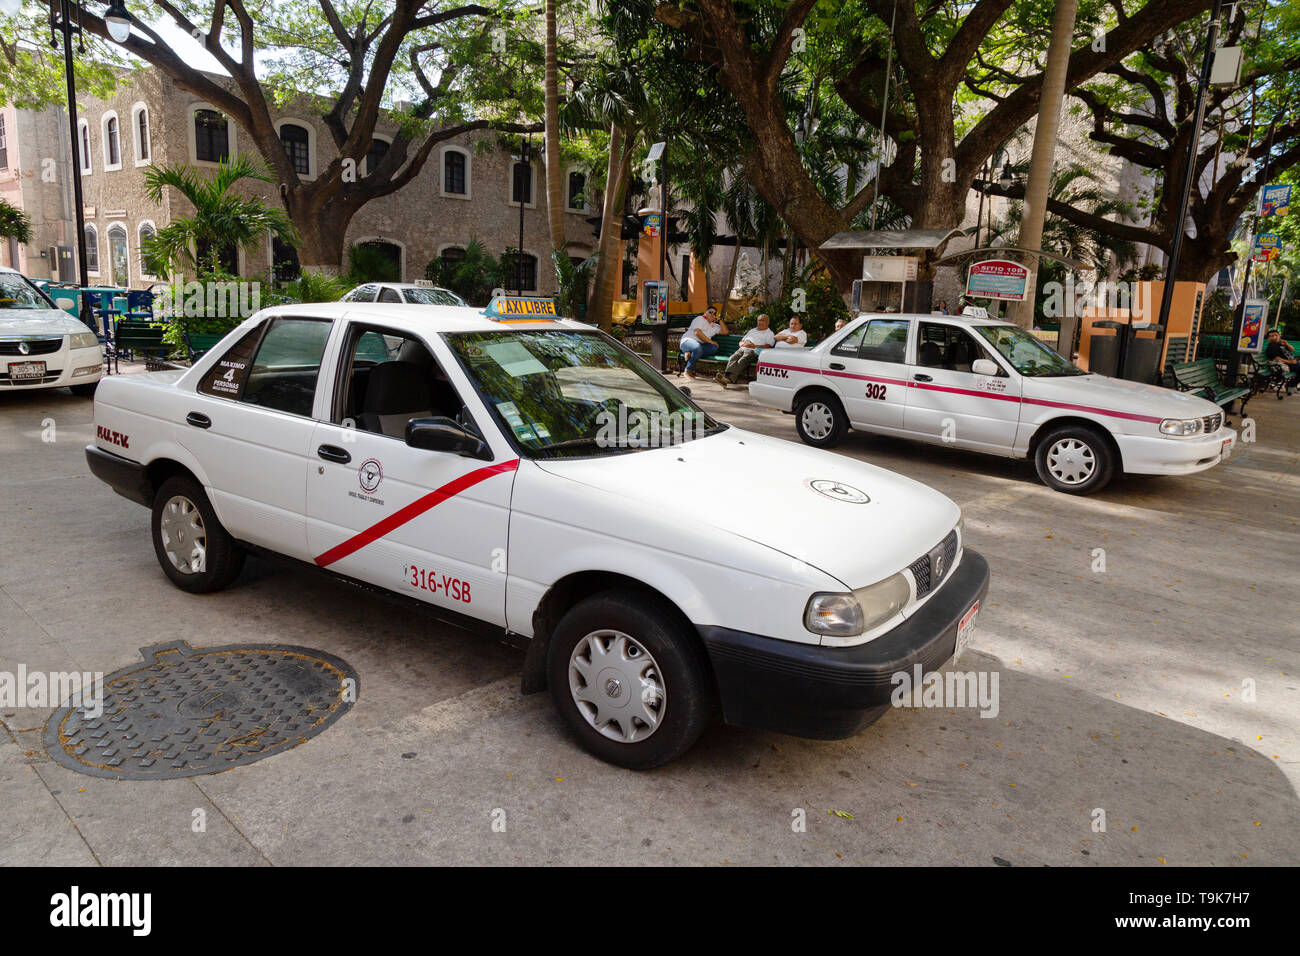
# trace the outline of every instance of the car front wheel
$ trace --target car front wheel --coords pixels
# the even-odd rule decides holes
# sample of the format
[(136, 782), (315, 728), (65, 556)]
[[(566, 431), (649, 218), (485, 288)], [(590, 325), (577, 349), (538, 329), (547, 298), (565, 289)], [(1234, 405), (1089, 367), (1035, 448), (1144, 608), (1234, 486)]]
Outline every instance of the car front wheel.
[(558, 622), (548, 648), (548, 682), (555, 706), (580, 743), (598, 758), (625, 768), (643, 770), (666, 764), (687, 751), (700, 736), (712, 712), (713, 695), (703, 648), (667, 605), (650, 595), (616, 590), (595, 594), (571, 608)]
[(192, 593), (208, 593), (225, 588), (237, 577), (244, 563), (244, 552), (220, 523), (202, 487), (192, 477), (176, 476), (165, 480), (155, 494), (152, 512), (152, 535), (156, 554), (163, 571), (176, 586)]
[(796, 402), (794, 411), (797, 431), (802, 441), (814, 447), (829, 448), (839, 443), (850, 426), (847, 416), (839, 400), (826, 393), (818, 391), (800, 396)]
[(1083, 495), (1099, 491), (1110, 482), (1114, 469), (1114, 457), (1109, 445), (1098, 433), (1085, 427), (1067, 426), (1051, 431), (1038, 445), (1035, 455), (1036, 472), (1044, 483), (1055, 490), (1071, 494)]

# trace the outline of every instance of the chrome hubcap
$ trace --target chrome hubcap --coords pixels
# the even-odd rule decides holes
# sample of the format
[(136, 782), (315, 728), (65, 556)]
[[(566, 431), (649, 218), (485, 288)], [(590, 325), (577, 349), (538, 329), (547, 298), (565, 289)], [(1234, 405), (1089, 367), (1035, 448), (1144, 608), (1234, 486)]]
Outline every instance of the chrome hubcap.
[(801, 420), (805, 433), (816, 440), (824, 439), (831, 434), (834, 419), (830, 408), (823, 403), (815, 402), (810, 404), (804, 409)]
[(1052, 476), (1064, 484), (1075, 485), (1085, 482), (1094, 474), (1097, 464), (1092, 448), (1077, 439), (1070, 438), (1057, 441), (1049, 450), (1047, 457), (1048, 469)]
[(662, 721), (667, 704), (663, 678), (656, 662), (646, 649), (627, 634), (613, 630), (598, 630), (583, 637), (573, 650), (569, 664), (569, 685), (574, 702), (588, 724), (608, 738), (625, 743), (640, 742), (653, 734)]
[(205, 569), (206, 547), (206, 532), (200, 512), (192, 501), (186, 497), (178, 495), (169, 499), (163, 509), (160, 522), (160, 534), (164, 551), (172, 565), (183, 574), (201, 573)]

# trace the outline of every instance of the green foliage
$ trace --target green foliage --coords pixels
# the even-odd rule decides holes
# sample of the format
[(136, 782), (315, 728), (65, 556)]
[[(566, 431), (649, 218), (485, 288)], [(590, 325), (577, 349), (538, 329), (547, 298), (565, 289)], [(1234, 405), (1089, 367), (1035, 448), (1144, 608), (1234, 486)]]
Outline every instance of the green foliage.
[(753, 317), (762, 312), (768, 312), (773, 328), (779, 329), (785, 327), (794, 311), (795, 298), (802, 289), (805, 309), (800, 315), (809, 340), (820, 340), (833, 331), (837, 320), (849, 318), (848, 310), (832, 279), (818, 263), (812, 263), (795, 274), (792, 284), (781, 296), (766, 307), (750, 310)]
[(368, 282), (400, 282), (400, 263), (396, 262), (380, 248), (368, 243), (359, 243), (351, 246), (348, 252), (348, 266), (345, 276), (352, 286)]
[(595, 255), (575, 264), (569, 256), (560, 251), (553, 251), (552, 256), (557, 278), (556, 308), (561, 316), (585, 320), (588, 287), (597, 259)]
[(337, 301), (356, 284), (343, 277), (326, 275), (318, 272), (304, 271), (298, 278), (282, 284), (280, 288), (268, 290), (270, 285), (264, 286), (263, 305), (309, 302), (324, 302)]
[(25, 213), (0, 197), (0, 238), (12, 238), (23, 244), (31, 243), (31, 223), (29, 218)]
[(481, 241), (474, 237), (465, 247), (465, 257), (459, 260), (445, 260), (440, 257), (430, 260), (425, 270), (425, 277), (437, 285), (451, 290), (473, 306), (480, 307), (488, 305), (493, 289), (507, 287), (513, 279), (513, 269), (509, 264), (489, 254)]
[[(0, 14), (0, 105), (40, 111), (52, 107), (66, 107), (67, 98), (61, 37), (57, 49), (50, 48), (49, 4), (28, 1), (14, 14)], [(119, 80), (119, 71), (133, 66), (122, 54), (122, 47), (88, 34), (84, 34), (85, 53), (74, 55), (74, 76), (78, 93), (103, 99), (112, 95)], [(74, 52), (78, 44), (74, 38)]]
[[(144, 253), (154, 263), (168, 263), (168, 268), (198, 274), (219, 272), (219, 250), (228, 247), (251, 249), (260, 246), (269, 231), (287, 242), (296, 242), (297, 234), (285, 211), (268, 205), (261, 197), (245, 198), (231, 192), (234, 185), (246, 179), (267, 183), (275, 183), (264, 167), (244, 154), (231, 159), (223, 160), (211, 175), (186, 164), (150, 167), (145, 174), (147, 195), (156, 204), (161, 205), (166, 188), (176, 189), (195, 209), (192, 215), (175, 218), (142, 246)], [(196, 252), (200, 243), (207, 243), (210, 250), (209, 262), (199, 263)]]

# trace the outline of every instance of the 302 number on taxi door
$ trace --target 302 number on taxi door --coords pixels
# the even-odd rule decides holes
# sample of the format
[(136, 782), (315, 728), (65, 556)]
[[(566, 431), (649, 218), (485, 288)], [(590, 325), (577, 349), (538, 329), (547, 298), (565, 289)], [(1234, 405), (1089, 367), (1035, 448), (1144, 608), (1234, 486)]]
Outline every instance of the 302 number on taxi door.
[(868, 383), (865, 394), (867, 399), (886, 400), (886, 393), (887, 385), (876, 383)]

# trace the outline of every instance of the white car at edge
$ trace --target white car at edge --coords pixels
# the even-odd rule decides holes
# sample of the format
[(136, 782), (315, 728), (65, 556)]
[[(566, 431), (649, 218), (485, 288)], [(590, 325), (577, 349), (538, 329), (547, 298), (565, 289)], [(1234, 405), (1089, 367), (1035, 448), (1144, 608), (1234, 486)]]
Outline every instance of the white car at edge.
[(1027, 332), (1003, 321), (967, 316), (888, 314), (863, 314), (810, 350), (764, 349), (749, 393), (760, 404), (794, 414), (797, 433), (810, 446), (828, 448), (838, 443), (849, 428), (934, 442), (995, 455), (1033, 459), (1040, 479), (1055, 490), (1082, 495), (1102, 489), (1115, 474), (1185, 475), (1211, 468), (1229, 456), (1237, 438), (1222, 409), (1208, 400), (1172, 390), (1083, 372)]
[(0, 267), (0, 392), (13, 390), (68, 387), (77, 395), (91, 395), (103, 374), (103, 349), (96, 336), (87, 326), (58, 307), (28, 279), (12, 268)]
[(602, 758), (632, 769), (664, 764), (692, 746), (718, 703), (726, 722), (813, 737), (849, 737), (888, 709), (894, 673), (938, 669), (968, 642), (988, 581), (988, 563), (964, 545), (958, 506), (927, 486), (872, 466), (715, 422), (645, 362), (598, 329), (545, 315), (549, 301), (498, 300), (491, 316), (469, 308), (340, 303), (275, 307), (256, 313), (190, 369), (108, 378), (95, 396), (96, 441), (85, 449), (91, 470), (121, 494), (152, 509), (153, 544), (163, 572), (183, 590), (213, 592), (234, 582), (246, 553), (277, 554), (364, 587), (400, 595), (448, 621), (525, 646), (524, 690), (546, 689), (580, 743)]

